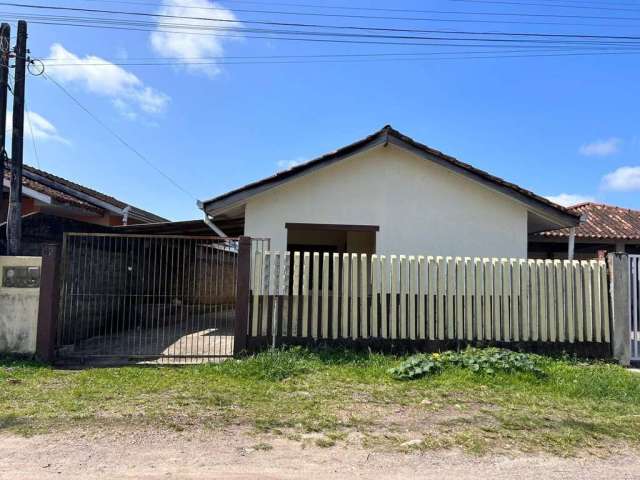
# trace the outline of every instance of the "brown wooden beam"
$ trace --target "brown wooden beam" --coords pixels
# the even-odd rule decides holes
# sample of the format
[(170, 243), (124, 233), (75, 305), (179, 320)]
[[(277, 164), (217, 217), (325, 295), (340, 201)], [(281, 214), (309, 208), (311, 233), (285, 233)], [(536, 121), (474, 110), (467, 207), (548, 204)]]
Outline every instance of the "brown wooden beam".
[(291, 230), (329, 230), (352, 231), (379, 231), (380, 227), (376, 225), (357, 225), (335, 224), (326, 224), (304, 223), (285, 223), (285, 228)]

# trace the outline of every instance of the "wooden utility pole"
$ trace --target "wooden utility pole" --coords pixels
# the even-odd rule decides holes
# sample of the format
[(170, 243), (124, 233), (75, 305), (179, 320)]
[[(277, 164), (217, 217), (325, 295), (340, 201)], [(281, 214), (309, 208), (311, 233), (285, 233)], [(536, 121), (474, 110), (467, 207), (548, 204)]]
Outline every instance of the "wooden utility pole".
[(5, 152), (6, 138), (6, 111), (7, 105), (8, 83), (9, 58), (10, 54), (10, 25), (3, 22), (0, 26), (0, 192), (3, 191), (5, 160), (7, 157)]
[(15, 52), (15, 79), (13, 93), (14, 100), (13, 105), (13, 114), (11, 164), (10, 195), (7, 223), (7, 255), (20, 255), (22, 234), (21, 227), (22, 214), (21, 207), (24, 125), (25, 87), (27, 44), (27, 22), (20, 20), (18, 24), (17, 33), (17, 42)]

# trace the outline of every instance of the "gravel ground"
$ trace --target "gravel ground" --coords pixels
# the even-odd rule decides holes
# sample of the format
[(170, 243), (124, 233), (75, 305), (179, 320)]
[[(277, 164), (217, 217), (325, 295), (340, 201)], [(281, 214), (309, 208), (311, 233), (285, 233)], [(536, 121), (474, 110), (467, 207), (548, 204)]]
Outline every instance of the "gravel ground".
[(640, 479), (640, 453), (627, 451), (608, 457), (563, 458), (522, 454), (474, 457), (455, 451), (439, 451), (424, 453), (389, 453), (370, 451), (354, 446), (321, 448), (310, 442), (289, 441), (283, 438), (259, 438), (242, 430), (183, 432), (140, 430), (107, 429), (100, 431), (77, 430), (26, 438), (5, 433), (0, 434), (0, 479), (134, 479), (257, 479), (383, 479), (521, 479), (569, 480), (578, 479)]

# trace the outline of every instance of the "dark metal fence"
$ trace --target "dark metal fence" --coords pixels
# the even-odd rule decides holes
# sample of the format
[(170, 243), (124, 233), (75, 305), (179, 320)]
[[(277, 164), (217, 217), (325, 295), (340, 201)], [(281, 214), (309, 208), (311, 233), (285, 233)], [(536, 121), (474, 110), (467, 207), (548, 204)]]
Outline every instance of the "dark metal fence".
[(162, 362), (193, 362), (228, 357), (234, 355), (234, 327), (238, 266), (238, 240), (231, 238), (65, 233), (62, 249), (62, 259), (60, 303), (56, 340), (56, 358), (99, 358)]

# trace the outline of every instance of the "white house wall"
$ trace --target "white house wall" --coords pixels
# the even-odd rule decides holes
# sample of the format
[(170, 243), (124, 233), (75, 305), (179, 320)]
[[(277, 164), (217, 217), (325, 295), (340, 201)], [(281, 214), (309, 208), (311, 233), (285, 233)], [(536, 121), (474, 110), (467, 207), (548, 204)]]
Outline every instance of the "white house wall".
[(245, 218), (245, 235), (272, 238), (272, 250), (285, 251), (287, 236), (285, 223), (305, 223), (378, 225), (376, 248), (378, 254), (410, 254), (456, 256), (527, 257), (527, 211), (525, 206), (506, 196), (463, 176), (394, 146), (381, 146), (303, 176), (251, 198), (246, 205)]

